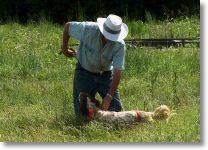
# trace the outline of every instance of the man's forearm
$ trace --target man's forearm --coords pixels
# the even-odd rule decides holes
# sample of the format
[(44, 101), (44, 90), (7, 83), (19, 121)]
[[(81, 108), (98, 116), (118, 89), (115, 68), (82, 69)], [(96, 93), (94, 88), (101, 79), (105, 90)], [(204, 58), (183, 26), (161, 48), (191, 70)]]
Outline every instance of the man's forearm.
[(69, 22), (67, 23), (66, 23), (64, 27), (63, 37), (63, 41), (62, 48), (64, 54), (66, 51), (67, 51), (69, 38), (69, 26), (70, 26)]
[(113, 96), (119, 85), (122, 73), (122, 71), (120, 70), (114, 70), (112, 83), (111, 86), (111, 87), (108, 93), (112, 96)]

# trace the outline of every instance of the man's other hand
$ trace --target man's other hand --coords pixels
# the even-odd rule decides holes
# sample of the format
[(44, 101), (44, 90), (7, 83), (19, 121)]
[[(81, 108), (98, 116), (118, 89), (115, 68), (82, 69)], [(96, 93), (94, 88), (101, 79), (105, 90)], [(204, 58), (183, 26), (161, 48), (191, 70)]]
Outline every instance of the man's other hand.
[(102, 103), (102, 110), (107, 111), (111, 103), (111, 99), (112, 100), (109, 96), (105, 96)]
[(62, 50), (64, 55), (67, 57), (71, 58), (76, 56), (76, 51), (72, 48), (66, 48), (68, 49), (64, 49)]

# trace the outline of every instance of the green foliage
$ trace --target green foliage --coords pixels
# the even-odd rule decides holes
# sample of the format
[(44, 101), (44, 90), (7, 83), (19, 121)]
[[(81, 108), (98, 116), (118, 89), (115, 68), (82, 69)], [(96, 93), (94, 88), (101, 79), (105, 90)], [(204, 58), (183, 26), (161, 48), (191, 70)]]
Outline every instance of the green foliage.
[(152, 15), (148, 14), (149, 18), (146, 22), (142, 22), (141, 20), (133, 21), (127, 21), (127, 23), (129, 30), (128, 38), (139, 38), (143, 39), (148, 38), (200, 38), (200, 24), (199, 17), (193, 16), (191, 18), (183, 17), (175, 19), (160, 21), (153, 19), (155, 17), (149, 17)]
[[(30, 22), (26, 27), (16, 23), (10, 23), (0, 26), (0, 129), (0, 141), (14, 142), (18, 141), (25, 142), (111, 142), (200, 142), (200, 49), (192, 46), (183, 47), (177, 49), (172, 47), (159, 49), (151, 48), (140, 48), (132, 49), (128, 47), (126, 57), (126, 65), (120, 87), (124, 110), (140, 110), (153, 111), (155, 107), (164, 104), (169, 105), (177, 114), (171, 119), (169, 123), (163, 122), (157, 122), (149, 124), (138, 124), (126, 127), (109, 125), (93, 122), (86, 125), (81, 125), (77, 123), (74, 117), (72, 94), (74, 67), (75, 69), (76, 59), (68, 59), (63, 56), (57, 54), (60, 49), (62, 37), (63, 27), (43, 21), (39, 23)], [(145, 22), (128, 22), (134, 26), (138, 23), (146, 28), (135, 29), (132, 27), (132, 34), (135, 30), (142, 35), (146, 35), (149, 28)], [(172, 26), (176, 26), (181, 23), (178, 19)], [(186, 20), (191, 26), (196, 21)], [(71, 40), (71, 44), (77, 41)]]

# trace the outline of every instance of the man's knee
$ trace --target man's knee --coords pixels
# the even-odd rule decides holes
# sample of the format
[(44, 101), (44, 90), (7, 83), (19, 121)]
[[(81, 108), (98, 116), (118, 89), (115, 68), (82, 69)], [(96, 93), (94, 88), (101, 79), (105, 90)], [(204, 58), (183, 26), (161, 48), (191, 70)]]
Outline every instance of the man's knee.
[(122, 111), (122, 104), (120, 98), (119, 100), (115, 99), (112, 99), (110, 106), (108, 110), (111, 111), (116, 111), (117, 112)]

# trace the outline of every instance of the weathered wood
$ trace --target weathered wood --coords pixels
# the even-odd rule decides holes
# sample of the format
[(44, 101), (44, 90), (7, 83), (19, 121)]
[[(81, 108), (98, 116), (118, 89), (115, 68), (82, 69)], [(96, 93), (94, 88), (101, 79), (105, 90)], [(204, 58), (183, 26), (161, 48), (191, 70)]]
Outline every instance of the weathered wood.
[(198, 38), (171, 38), (167, 39), (129, 39), (124, 41), (128, 44), (131, 44), (135, 46), (142, 46), (155, 47), (159, 47), (163, 46), (167, 47), (174, 46), (174, 47), (185, 46), (185, 44), (197, 44), (198, 47), (200, 44), (200, 39)]
[[(200, 44), (200, 38), (175, 38), (161, 39), (163, 38), (158, 39), (154, 39), (150, 38), (152, 39), (129, 39), (125, 40), (126, 44), (129, 44), (135, 46), (140, 46), (155, 47), (159, 47), (163, 46), (166, 47), (175, 46), (173, 47), (185, 46), (187, 44), (196, 44), (199, 48)], [(77, 46), (80, 44), (78, 43), (74, 43), (76, 44), (72, 44), (69, 46)]]

